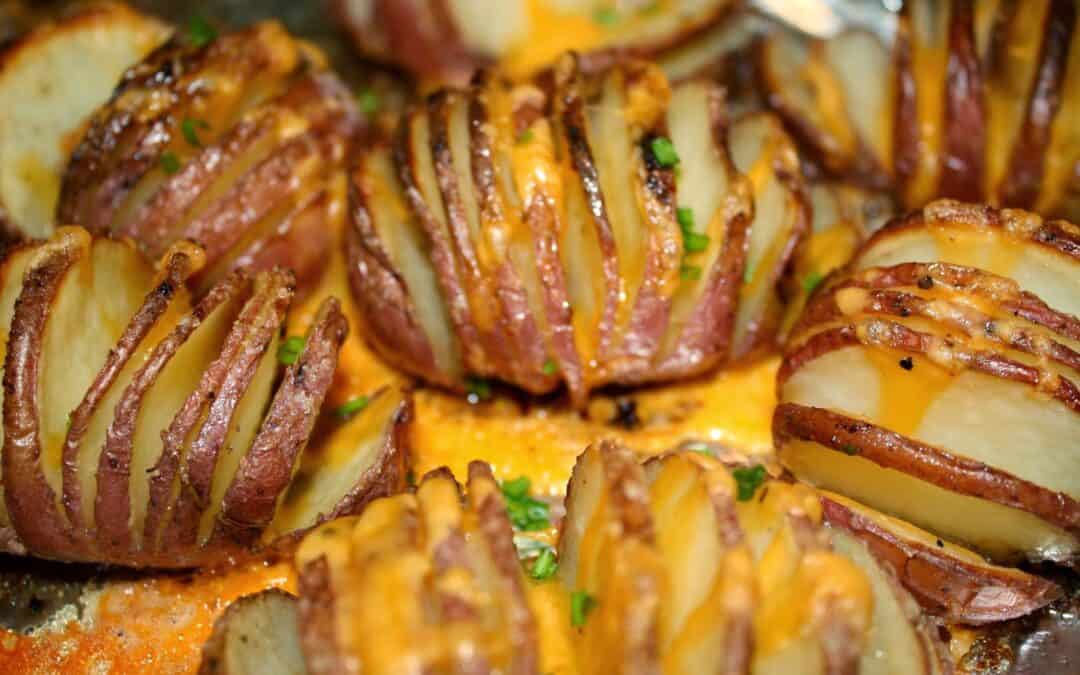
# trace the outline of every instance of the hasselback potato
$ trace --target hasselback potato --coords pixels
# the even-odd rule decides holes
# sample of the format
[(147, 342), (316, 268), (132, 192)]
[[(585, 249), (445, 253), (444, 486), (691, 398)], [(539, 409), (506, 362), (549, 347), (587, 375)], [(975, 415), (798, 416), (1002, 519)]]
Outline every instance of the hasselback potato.
[(1080, 229), (1068, 222), (1044, 220), (1033, 213), (941, 201), (892, 222), (869, 239), (846, 271), (830, 278), (811, 301), (789, 341), (779, 375), (780, 404), (774, 415), (774, 435), (781, 459), (798, 477), (847, 495), (1004, 560), (1024, 558), (1074, 564), (1080, 552), (1080, 411), (1078, 343), (1080, 328)]
[(306, 336), (282, 336), (282, 327), (294, 291), (292, 274), (278, 269), (256, 274), (232, 273), (194, 302), (184, 283), (205, 262), (201, 249), (186, 241), (171, 247), (155, 270), (129, 242), (91, 238), (84, 229), (62, 227), (47, 242), (22, 244), (6, 252), (0, 275), (0, 341), (6, 348), (3, 364), (2, 550), (56, 559), (160, 567), (192, 567), (238, 557), (338, 515), (356, 511), (369, 499), (404, 487), (409, 400), (406, 394), (384, 390), (362, 413), (347, 421), (354, 441), (345, 460), (325, 464), (294, 487), (300, 460), (336, 368), (338, 351), (348, 329), (336, 300), (326, 300)]
[(497, 378), (538, 394), (565, 384), (575, 404), (582, 406), (590, 389), (609, 384), (641, 384), (694, 376), (771, 343), (781, 315), (780, 280), (809, 223), (809, 209), (794, 147), (776, 119), (765, 112), (728, 121), (720, 89), (704, 81), (692, 81), (672, 89), (656, 66), (628, 61), (599, 76), (584, 76), (572, 54), (559, 63), (550, 94), (532, 85), (508, 85), (489, 72), (468, 90), (442, 90), (403, 116), (394, 139), (361, 153), (351, 179), (352, 228), (348, 240), (353, 296), (364, 318), (361, 330), (384, 359), (425, 380), (461, 391), (471, 378)]

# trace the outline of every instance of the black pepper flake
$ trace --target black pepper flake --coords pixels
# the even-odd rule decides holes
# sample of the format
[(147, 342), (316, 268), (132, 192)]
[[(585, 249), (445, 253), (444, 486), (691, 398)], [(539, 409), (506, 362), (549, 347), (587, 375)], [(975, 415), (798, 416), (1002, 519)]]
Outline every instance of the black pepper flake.
[(927, 290), (931, 289), (934, 285), (934, 279), (928, 275), (922, 277), (918, 280), (917, 284), (920, 289)]
[(615, 403), (616, 408), (615, 415), (612, 419), (611, 423), (629, 430), (636, 428), (641, 425), (641, 421), (637, 414), (637, 405), (635, 400), (631, 398), (617, 399)]
[(944, 544), (942, 540), (941, 539), (937, 539), (936, 542), (937, 546), (941, 548), (945, 547), (944, 546)]
[(900, 367), (907, 371), (911, 371), (914, 366), (913, 359), (910, 357), (903, 357), (899, 362)]

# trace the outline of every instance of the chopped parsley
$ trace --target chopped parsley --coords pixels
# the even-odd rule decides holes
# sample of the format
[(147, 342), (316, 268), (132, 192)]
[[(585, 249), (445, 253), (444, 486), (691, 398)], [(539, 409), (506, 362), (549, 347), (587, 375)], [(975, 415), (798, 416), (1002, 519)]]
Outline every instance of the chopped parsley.
[(530, 128), (526, 128), (517, 136), (516, 142), (521, 145), (527, 144), (531, 142), (534, 138), (534, 131)]
[(358, 92), (356, 98), (358, 106), (361, 112), (368, 116), (372, 116), (378, 111), (379, 105), (379, 99), (377, 94), (370, 88), (365, 88)]
[(804, 291), (808, 294), (812, 293), (821, 285), (824, 280), (824, 276), (816, 271), (808, 273), (802, 280), (801, 285)]
[(756, 465), (752, 467), (740, 467), (735, 469), (732, 474), (737, 486), (737, 497), (738, 501), (748, 501), (752, 499), (758, 487), (765, 481), (767, 474), (765, 467), (761, 465)]
[(549, 579), (555, 574), (558, 568), (558, 562), (554, 550), (549, 547), (542, 551), (533, 564), (529, 573), (531, 578), (535, 580), (542, 581)]
[(672, 141), (666, 137), (658, 136), (651, 140), (649, 146), (653, 156), (658, 164), (664, 168), (673, 168), (679, 164), (680, 159)]
[(218, 35), (216, 30), (207, 20), (203, 15), (195, 15), (189, 20), (188, 27), (188, 37), (191, 44), (196, 47), (200, 48), (215, 41)]
[(597, 8), (593, 13), (593, 20), (598, 24), (606, 26), (610, 26), (613, 25), (619, 21), (619, 17), (618, 13), (614, 7)]
[(554, 360), (548, 358), (544, 363), (542, 369), (543, 374), (549, 376), (554, 375), (557, 371), (557, 366)]
[(202, 120), (188, 118), (184, 118), (181, 124), (181, 131), (186, 141), (192, 146), (198, 148), (203, 147), (201, 140), (198, 135), (199, 130), (209, 130), (209, 125), (206, 121)]
[(170, 151), (164, 151), (159, 159), (159, 163), (163, 171), (167, 174), (171, 175), (176, 173), (181, 169), (181, 164), (176, 154)]
[(369, 397), (364, 395), (353, 398), (335, 409), (335, 415), (340, 418), (346, 420), (351, 418), (369, 405)]
[(305, 338), (298, 336), (290, 336), (283, 341), (278, 348), (277, 357), (279, 362), (285, 365), (292, 365), (298, 360), (299, 356), (305, 345)]
[(490, 382), (481, 378), (469, 377), (466, 382), (466, 389), (468, 401), (473, 404), (490, 399), (492, 394)]
[(529, 493), (531, 482), (528, 477), (522, 476), (515, 479), (501, 482), (501, 490), (506, 502), (507, 513), (515, 530), (522, 531), (537, 531), (546, 529), (550, 527), (549, 508), (548, 504), (532, 497)]
[(596, 606), (596, 599), (585, 591), (573, 591), (571, 594), (571, 623), (573, 627), (578, 628), (583, 627), (589, 614)]
[(701, 267), (692, 265), (685, 265), (685, 264), (680, 267), (680, 278), (683, 280), (690, 280), (695, 281), (701, 279), (702, 272)]

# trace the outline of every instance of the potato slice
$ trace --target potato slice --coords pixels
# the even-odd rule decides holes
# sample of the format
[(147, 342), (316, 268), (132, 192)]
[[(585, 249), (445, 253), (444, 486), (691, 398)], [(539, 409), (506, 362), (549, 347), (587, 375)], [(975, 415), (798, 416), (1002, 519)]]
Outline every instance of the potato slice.
[(296, 597), (277, 589), (271, 589), (243, 597), (233, 602), (215, 622), (211, 636), (203, 646), (198, 675), (304, 675), (308, 672), (299, 640), (298, 610)]
[(451, 673), (506, 672), (524, 675), (537, 670), (537, 646), (531, 611), (524, 599), (522, 576), (500, 492), (485, 464), (474, 463), (470, 468), (469, 495), (463, 502), (460, 487), (446, 468), (431, 472), (423, 479), (415, 493), (375, 501), (361, 516), (327, 523), (303, 540), (295, 559), (300, 570), (302, 637), (311, 672), (340, 672), (341, 664), (354, 664), (365, 673), (440, 672)]
[(660, 651), (664, 673), (747, 673), (753, 650), (753, 624), (757, 590), (751, 557), (735, 512), (736, 487), (728, 471), (720, 464), (689, 453), (680, 453), (652, 460), (644, 466), (649, 482), (650, 505), (656, 532), (656, 545), (664, 561), (667, 584), (659, 618)]
[(1050, 581), (1016, 569), (992, 565), (971, 551), (940, 539), (923, 530), (834, 493), (822, 492), (824, 517), (835, 530), (843, 530), (863, 544), (927, 610), (953, 622), (976, 625), (1024, 616), (1050, 603), (1061, 596), (1062, 590)]
[(6, 48), (0, 56), (0, 99), (6, 102), (0, 117), (0, 221), (8, 220), (8, 227), (31, 237), (45, 237), (52, 233), (61, 180), (73, 142), (77, 140), (91, 113), (108, 99), (124, 71), (168, 39), (171, 29), (157, 20), (141, 14), (120, 3), (107, 2), (86, 6), (54, 22), (46, 23)]
[(655, 673), (660, 671), (660, 611), (664, 580), (664, 562), (656, 547), (644, 472), (630, 452), (609, 441), (588, 447), (578, 459), (567, 489), (566, 516), (561, 527), (559, 545), (559, 577), (566, 590), (582, 599), (575, 643), (580, 670), (584, 673)]
[(783, 307), (779, 294), (782, 275), (786, 272), (796, 250), (810, 226), (810, 204), (804, 186), (800, 180), (799, 160), (793, 145), (776, 118), (767, 114), (753, 114), (739, 120), (732, 126), (730, 140), (734, 164), (750, 181), (755, 207), (747, 238), (747, 247), (732, 338), (732, 358), (744, 357), (754, 349), (766, 346), (766, 340), (776, 333)]

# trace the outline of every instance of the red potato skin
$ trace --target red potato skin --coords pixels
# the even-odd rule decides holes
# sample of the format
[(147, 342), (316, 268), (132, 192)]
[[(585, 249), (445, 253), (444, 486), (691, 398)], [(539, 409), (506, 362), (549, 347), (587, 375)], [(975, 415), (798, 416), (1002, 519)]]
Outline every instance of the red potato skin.
[(967, 201), (980, 201), (982, 195), (983, 154), (986, 140), (984, 95), (974, 33), (974, 0), (953, 0), (949, 19), (948, 54), (946, 66), (945, 93), (944, 145), (939, 190), (940, 196)]
[(228, 361), (228, 370), (220, 384), (210, 392), (205, 419), (184, 458), (180, 475), (180, 492), (171, 508), (171, 519), (162, 531), (161, 544), (163, 550), (183, 550), (196, 545), (200, 515), (209, 505), (209, 498), (217, 460), (223, 450), (236, 407), (247, 390), (266, 351), (283, 322), (294, 291), (294, 280), (290, 272), (277, 270), (271, 273), (265, 289), (256, 287), (250, 314), (247, 307), (242, 311), (221, 352), (233, 355)]
[(393, 153), (407, 203), (426, 235), (431, 248), (431, 262), (437, 274), (438, 281), (449, 310), (452, 326), (458, 339), (464, 364), (469, 371), (484, 375), (495, 372), (483, 348), (484, 343), (471, 317), (467, 294), (458, 269), (451, 234), (445, 231), (426, 203), (414, 173), (417, 169), (417, 158), (414, 153), (429, 151), (429, 148), (414, 148), (411, 139), (411, 128), (415, 118), (424, 114), (424, 110), (414, 110), (403, 119)]
[(363, 318), (365, 338), (379, 356), (397, 368), (423, 377), (451, 390), (463, 391), (461, 383), (439, 368), (433, 350), (417, 317), (405, 281), (396, 271), (375, 229), (366, 205), (372, 197), (364, 187), (362, 165), (353, 171), (349, 185), (351, 218), (345, 233), (346, 258), (348, 262), (348, 275), (352, 297), (359, 314)]
[[(950, 622), (971, 625), (982, 625), (1024, 616), (1051, 603), (1062, 595), (1062, 589), (1048, 580), (1011, 569), (999, 570), (990, 565), (980, 566), (966, 562), (890, 531), (882, 525), (835, 501), (823, 496), (821, 500), (825, 519), (830, 525), (847, 531), (864, 542), (878, 561), (892, 571), (904, 588), (911, 592), (925, 610), (940, 616)], [(985, 589), (993, 589), (988, 595)]]
[(896, 182), (902, 194), (906, 193), (908, 184), (917, 171), (920, 146), (920, 139), (917, 106), (918, 92), (913, 70), (913, 40), (909, 6), (904, 6), (897, 24), (895, 43), (893, 53), (893, 62), (895, 98), (893, 125), (893, 142), (892, 149)]
[(1062, 89), (1065, 83), (1065, 72), (1077, 10), (1076, 3), (1070, 0), (1052, 0), (1047, 16), (1038, 67), (1030, 95), (1027, 112), (1013, 151), (1009, 167), (1001, 188), (1001, 201), (1022, 208), (1031, 208), (1037, 198), (1041, 186), (1046, 152), (1050, 143), (1052, 125), (1061, 103)]
[(858, 448), (860, 457), (883, 467), (897, 470), (944, 489), (960, 494), (974, 496), (1030, 513), (1076, 536), (1080, 536), (1080, 503), (1064, 494), (1052, 491), (975, 460), (953, 455), (943, 449), (923, 444), (879, 426), (827, 410), (783, 402), (776, 409), (773, 419), (773, 434), (779, 447), (791, 439), (802, 439), (815, 442), (829, 449), (842, 453), (845, 446)]
[(76, 243), (68, 241), (46, 248), (27, 270), (21, 293), (16, 301), (12, 319), (3, 377), (4, 393), (3, 411), (4, 439), (2, 458), (5, 505), (15, 532), (22, 545), (41, 556), (59, 558), (79, 550), (74, 534), (57, 507), (57, 496), (45, 478), (42, 466), (42, 449), (39, 422), (38, 380), (48, 309), (52, 304), (65, 275), (85, 253)]
[(337, 300), (331, 297), (321, 306), (314, 322), (305, 339), (305, 347), (296, 362), (287, 368), (258, 434), (242, 461), (226, 493), (210, 545), (222, 540), (249, 547), (256, 543), (259, 536), (274, 516), (280, 496), (292, 481), (298, 460), (310, 437), (326, 394), (332, 383), (338, 359), (338, 352), (347, 335), (348, 325)]
[(118, 562), (130, 559), (133, 554), (132, 548), (142, 548), (143, 539), (140, 533), (132, 533), (128, 523), (130, 518), (130, 490), (129, 486), (134, 434), (138, 417), (144, 398), (170, 360), (208, 316), (223, 303), (232, 301), (249, 287), (250, 280), (245, 274), (235, 273), (211, 290), (176, 327), (171, 334), (156, 346), (146, 363), (128, 386), (117, 405), (113, 421), (109, 427), (97, 474), (97, 493), (95, 499), (95, 520), (99, 549), (108, 559)]
[(62, 451), (62, 499), (68, 521), (83, 547), (92, 547), (93, 534), (83, 527), (82, 497), (79, 479), (79, 455), (82, 442), (92, 417), (117, 378), (159, 319), (171, 305), (177, 291), (201, 261), (193, 259), (191, 251), (176, 253), (167, 260), (163, 278), (147, 295), (142, 306), (132, 318), (116, 345), (109, 353), (104, 364), (79, 405), (71, 414), (69, 428)]

